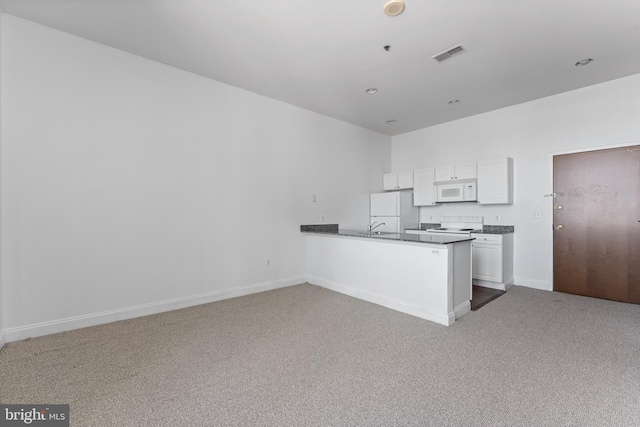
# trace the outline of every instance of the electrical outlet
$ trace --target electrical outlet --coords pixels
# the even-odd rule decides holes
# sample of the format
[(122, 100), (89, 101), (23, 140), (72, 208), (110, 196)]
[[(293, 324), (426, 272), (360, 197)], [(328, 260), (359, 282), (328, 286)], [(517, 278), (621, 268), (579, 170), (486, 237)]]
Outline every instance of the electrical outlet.
[(542, 217), (542, 212), (540, 211), (533, 211), (532, 213), (532, 217), (535, 219), (541, 219)]
[(270, 266), (270, 259), (267, 259), (266, 261), (266, 265), (269, 266)]
[(495, 221), (498, 222), (502, 221), (501, 220), (501, 216), (500, 215), (496, 215), (495, 217)]
[(312, 197), (312, 202), (316, 202), (317, 200), (317, 198), (315, 194), (313, 194)]

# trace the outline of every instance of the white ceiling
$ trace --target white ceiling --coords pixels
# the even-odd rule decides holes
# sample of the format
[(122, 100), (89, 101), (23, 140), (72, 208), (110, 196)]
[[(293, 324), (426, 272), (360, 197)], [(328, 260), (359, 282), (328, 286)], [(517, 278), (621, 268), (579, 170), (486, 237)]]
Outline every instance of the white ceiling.
[[(405, 0), (406, 10), (394, 19), (383, 14), (383, 0), (0, 0), (2, 11), (138, 55), (389, 135), (394, 135), (633, 74), (640, 73), (640, 0)], [(431, 57), (461, 43), (468, 51), (439, 64)], [(585, 58), (595, 59), (589, 66), (577, 67), (573, 64)], [(380, 90), (374, 96), (364, 93), (371, 86)], [(455, 98), (461, 101), (457, 106), (447, 104)]]

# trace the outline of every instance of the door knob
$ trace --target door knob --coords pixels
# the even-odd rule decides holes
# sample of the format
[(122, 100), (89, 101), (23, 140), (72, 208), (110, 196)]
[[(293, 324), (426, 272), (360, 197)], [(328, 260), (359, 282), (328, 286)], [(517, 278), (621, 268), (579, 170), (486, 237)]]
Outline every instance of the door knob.
[(563, 226), (562, 225), (558, 225), (557, 224), (556, 229), (559, 230), (563, 229)]
[(556, 209), (558, 210), (562, 210), (563, 209), (563, 205), (557, 205)]

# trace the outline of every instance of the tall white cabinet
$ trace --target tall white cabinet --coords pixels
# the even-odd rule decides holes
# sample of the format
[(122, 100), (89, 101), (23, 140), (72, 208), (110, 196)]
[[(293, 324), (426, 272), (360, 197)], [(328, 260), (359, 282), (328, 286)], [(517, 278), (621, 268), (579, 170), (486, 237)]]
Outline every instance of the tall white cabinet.
[(477, 181), (478, 203), (483, 204), (513, 204), (513, 160), (509, 158), (496, 159), (498, 160), (477, 161)]
[(414, 191), (414, 206), (432, 206), (436, 204), (436, 189), (434, 184), (435, 180), (435, 168), (426, 168), (424, 169), (418, 169), (413, 171), (414, 179), (413, 177)]

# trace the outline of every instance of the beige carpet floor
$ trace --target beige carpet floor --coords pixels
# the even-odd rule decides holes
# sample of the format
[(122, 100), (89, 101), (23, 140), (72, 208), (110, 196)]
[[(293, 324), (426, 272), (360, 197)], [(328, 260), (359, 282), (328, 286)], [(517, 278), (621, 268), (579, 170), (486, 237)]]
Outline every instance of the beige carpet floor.
[(71, 426), (640, 426), (640, 306), (517, 287), (478, 310), (467, 314), (449, 328), (310, 285), (305, 284), (171, 312), (7, 344), (0, 354), (0, 403), (70, 403)]

